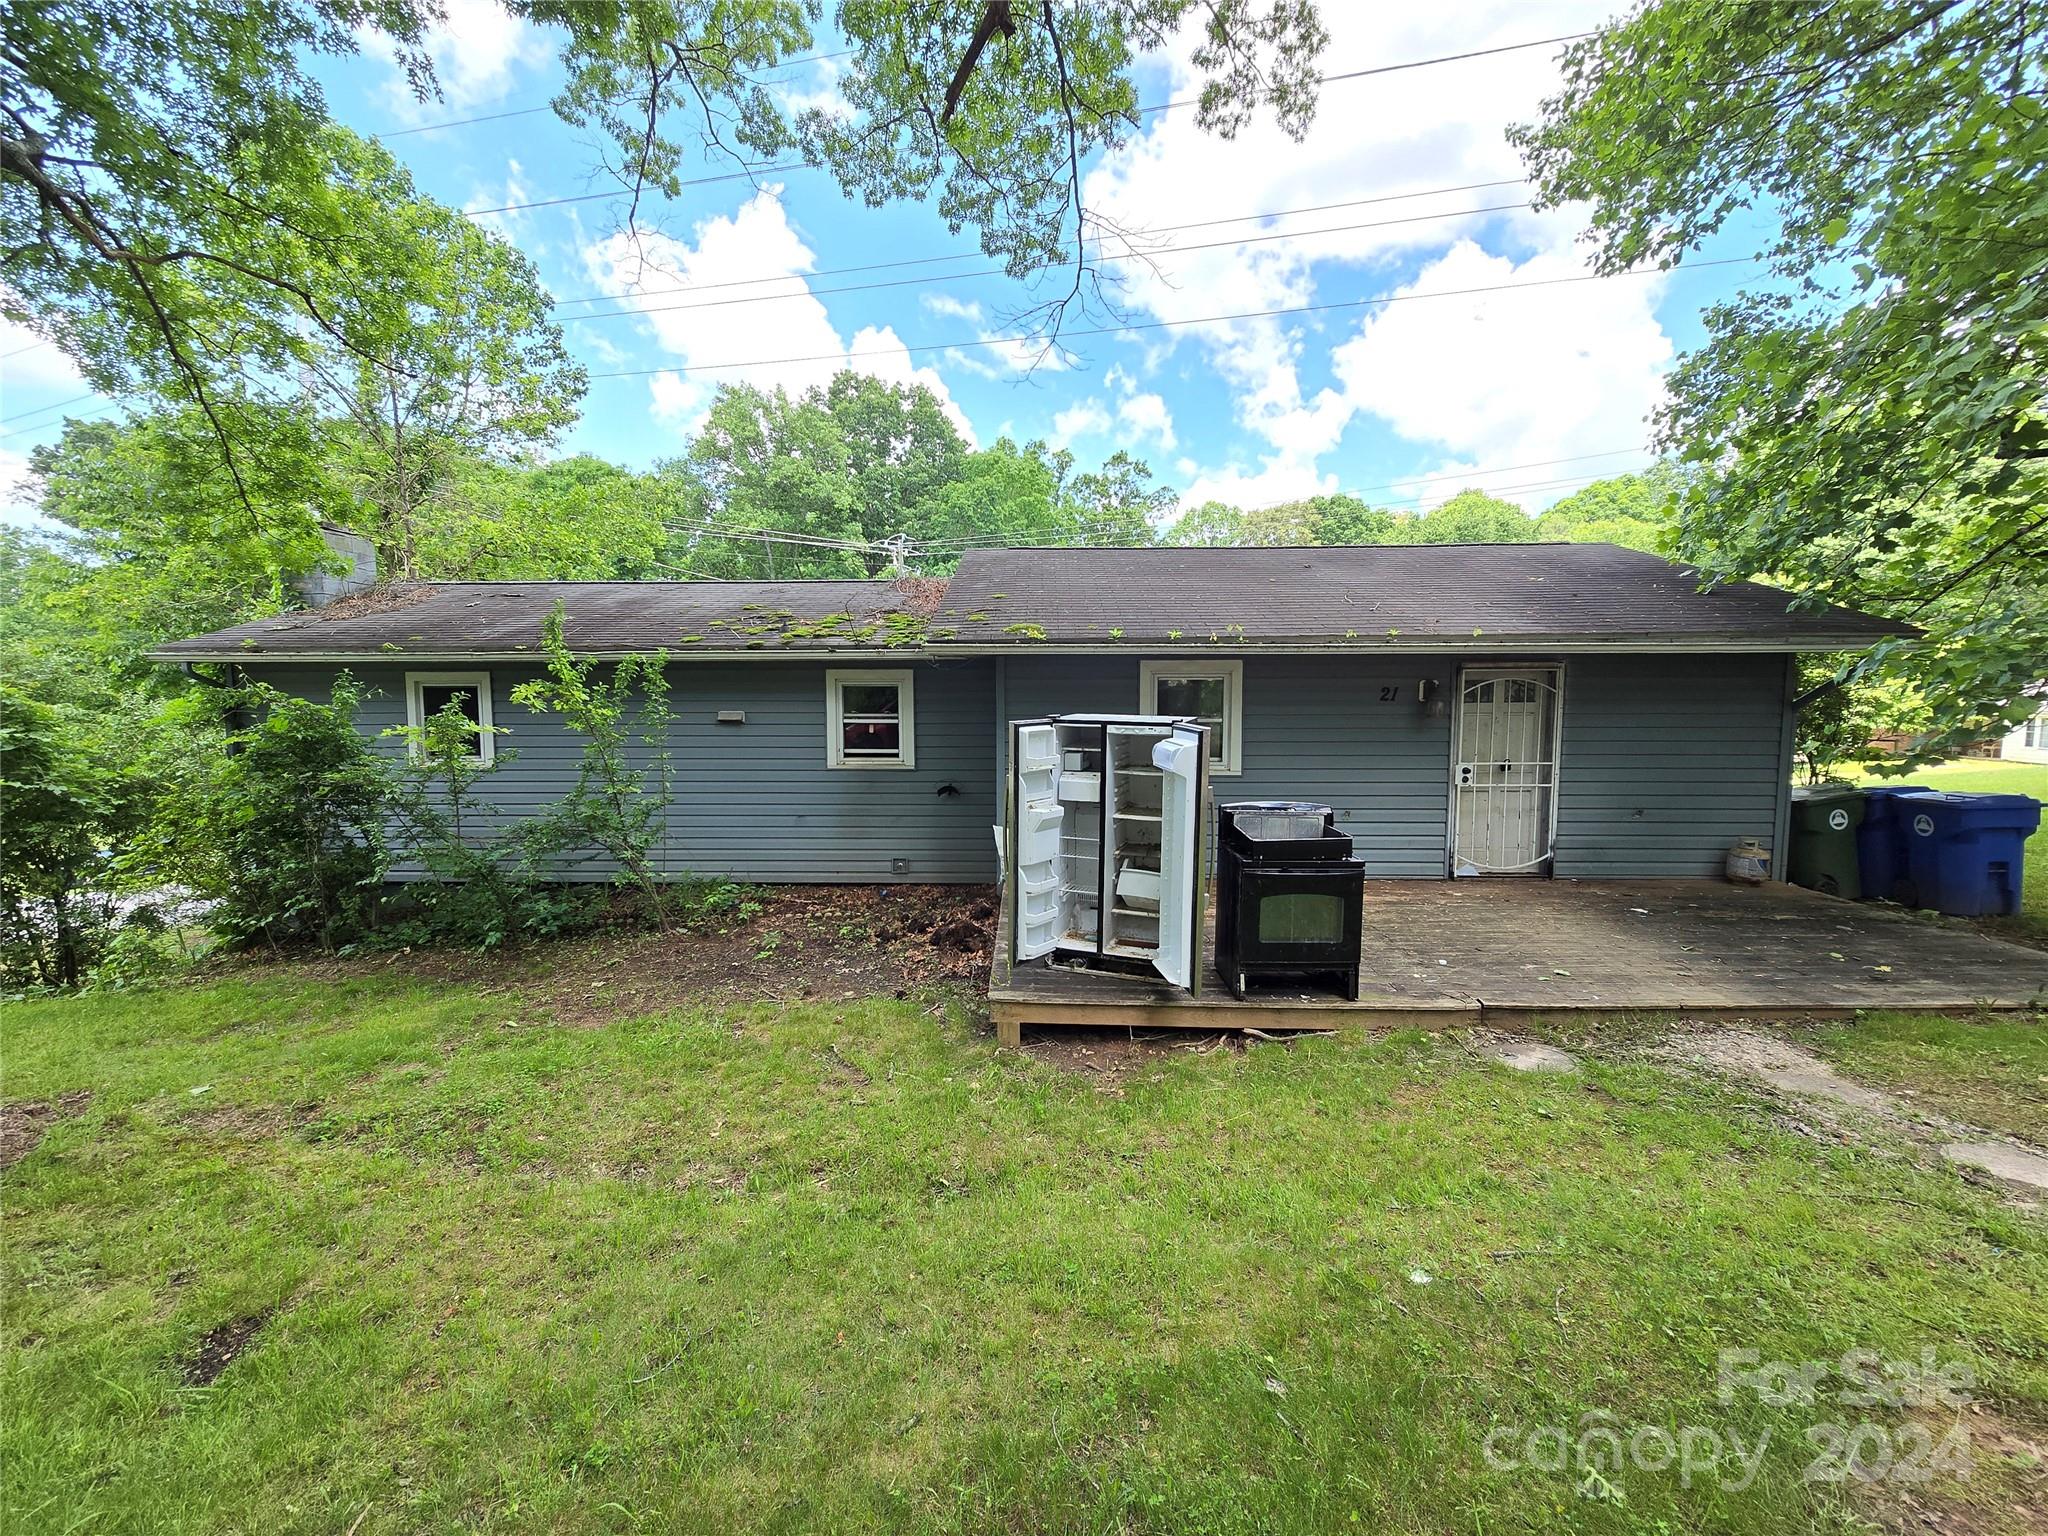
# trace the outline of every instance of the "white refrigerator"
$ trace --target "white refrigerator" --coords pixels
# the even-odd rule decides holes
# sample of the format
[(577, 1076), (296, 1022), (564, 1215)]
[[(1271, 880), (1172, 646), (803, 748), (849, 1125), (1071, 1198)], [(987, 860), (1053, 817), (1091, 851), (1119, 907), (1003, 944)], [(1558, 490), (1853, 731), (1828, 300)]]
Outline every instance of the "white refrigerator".
[(1006, 846), (1013, 965), (1058, 955), (1130, 970), (1148, 967), (1176, 987), (1198, 992), (1202, 965), (1205, 893), (1208, 728), (1198, 722), (1155, 716), (1076, 714), (1011, 721)]

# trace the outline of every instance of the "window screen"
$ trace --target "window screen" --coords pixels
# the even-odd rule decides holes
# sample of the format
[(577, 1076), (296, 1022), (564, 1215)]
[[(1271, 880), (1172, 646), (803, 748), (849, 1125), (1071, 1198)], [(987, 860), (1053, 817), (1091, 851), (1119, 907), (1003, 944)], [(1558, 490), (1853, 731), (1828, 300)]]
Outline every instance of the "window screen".
[(902, 756), (901, 694), (897, 685), (880, 683), (847, 683), (841, 685), (841, 714), (842, 752), (847, 758), (898, 759)]

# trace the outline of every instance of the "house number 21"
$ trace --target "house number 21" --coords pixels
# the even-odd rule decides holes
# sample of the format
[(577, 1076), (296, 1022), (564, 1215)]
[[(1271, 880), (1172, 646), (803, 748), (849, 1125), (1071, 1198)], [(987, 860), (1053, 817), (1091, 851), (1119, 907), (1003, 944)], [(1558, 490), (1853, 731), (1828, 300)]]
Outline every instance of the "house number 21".
[(1383, 703), (1392, 703), (1398, 700), (1400, 689), (1398, 685), (1387, 685), (1380, 688), (1378, 694), (1379, 701)]

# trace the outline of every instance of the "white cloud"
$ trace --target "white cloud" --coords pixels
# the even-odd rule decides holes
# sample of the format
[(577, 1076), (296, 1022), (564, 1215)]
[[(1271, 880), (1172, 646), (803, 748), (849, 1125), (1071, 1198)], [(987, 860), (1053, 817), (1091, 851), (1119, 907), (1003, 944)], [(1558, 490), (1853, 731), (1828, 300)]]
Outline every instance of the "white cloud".
[(978, 302), (963, 301), (951, 294), (939, 292), (923, 292), (919, 299), (920, 304), (927, 312), (944, 317), (959, 319), (978, 326), (983, 323), (983, 309)]
[(1113, 426), (1113, 419), (1099, 400), (1091, 397), (1083, 400), (1056, 413), (1047, 440), (1055, 449), (1070, 446), (1077, 438), (1107, 434)]
[(11, 396), (17, 391), (63, 389), (74, 394), (83, 385), (81, 375), (69, 359), (55, 344), (40, 341), (36, 333), (26, 326), (10, 320), (0, 320), (0, 353), (7, 357), (0, 365), (0, 390)]
[[(495, 0), (444, 0), (445, 19), (427, 31), (423, 40), (442, 93), (442, 103), (416, 101), (402, 75), (395, 72), (384, 91), (390, 107), (410, 121), (429, 120), (449, 108), (470, 109), (499, 101), (514, 87), (519, 73), (546, 64), (555, 52), (546, 37), (530, 23), (509, 13)], [(391, 58), (390, 42), (381, 35), (367, 30), (357, 33), (366, 51)]]
[(35, 503), (25, 490), (25, 483), (29, 470), (29, 461), (25, 455), (0, 446), (0, 522), (20, 524), (31, 521), (36, 517)]
[[(804, 275), (816, 266), (814, 253), (788, 221), (773, 185), (751, 197), (736, 212), (698, 222), (693, 242), (658, 233), (617, 233), (582, 248), (584, 264), (598, 286), (648, 301), (643, 324), (658, 348), (678, 359), (678, 372), (654, 376), (649, 388), (655, 418), (689, 433), (700, 424), (719, 382), (743, 382), (797, 393), (849, 368), (897, 383), (920, 383), (931, 389), (970, 443), (975, 434), (936, 369), (916, 365), (894, 328), (864, 328), (844, 341), (820, 299), (811, 293)], [(748, 299), (776, 295), (765, 302), (717, 303), (730, 292), (702, 298), (677, 297), (682, 288), (767, 280), (743, 292)], [(795, 359), (750, 363), (742, 368), (709, 367), (742, 359)]]
[[(1655, 276), (1594, 283), (1567, 283), (1533, 294), (1500, 292), (1390, 305), (1333, 353), (1333, 366), (1349, 403), (1382, 419), (1406, 439), (1439, 446), (1460, 461), (1432, 473), (1470, 466), (1531, 464), (1628, 447), (1647, 438), (1646, 414), (1660, 400), (1674, 349), (1654, 315), (1665, 279)], [(1461, 241), (1401, 292), (1424, 293), (1575, 277), (1583, 270), (1569, 252), (1541, 252), (1520, 264)], [(1540, 470), (1492, 477), (1501, 484), (1543, 480)]]
[[(1165, 319), (1329, 303), (1385, 292), (1424, 261), (1419, 287), (1471, 286), (1453, 275), (1483, 271), (1479, 284), (1581, 272), (1571, 239), (1583, 222), (1577, 210), (1473, 212), (1528, 200), (1526, 186), (1472, 186), (1521, 178), (1521, 161), (1504, 136), (1508, 123), (1532, 119), (1556, 81), (1555, 48), (1537, 48), (1325, 86), (1315, 128), (1298, 146), (1262, 117), (1229, 142), (1201, 132), (1192, 109), (1167, 113), (1089, 173), (1083, 198), (1092, 213), (1125, 230), (1161, 232), (1138, 241), (1154, 258), (1119, 262), (1127, 309)], [(1654, 321), (1655, 280), (1621, 279), (1475, 305), (1452, 299), (1393, 306), (1376, 317), (1283, 317), (1207, 323), (1155, 332), (1160, 347), (1194, 346), (1229, 390), (1237, 425), (1262, 447), (1256, 471), (1231, 465), (1195, 476), (1188, 502), (1227, 492), (1267, 502), (1331, 488), (1317, 466), (1362, 412), (1384, 417), (1399, 433), (1482, 458), (1560, 458), (1594, 435), (1596, 450), (1627, 442), (1658, 395), (1671, 348)], [(1588, 29), (1608, 16), (1608, 0), (1485, 1), (1453, 8), (1326, 7), (1333, 39), (1322, 68), (1336, 73)], [(1195, 218), (1426, 193), (1421, 196), (1173, 233), (1165, 227)], [(1185, 36), (1176, 45), (1164, 94), (1185, 98), (1197, 89)], [(1316, 229), (1335, 232), (1175, 254), (1172, 245)], [(1486, 256), (1465, 239), (1485, 228), (1491, 245), (1537, 254), (1520, 264)], [(1335, 383), (1312, 388), (1302, 375), (1329, 364)]]
[(1164, 398), (1155, 392), (1127, 396), (1118, 407), (1118, 419), (1129, 432), (1134, 442), (1149, 438), (1155, 441), (1162, 452), (1171, 452), (1177, 444), (1171, 413)]
[(508, 240), (517, 242), (528, 219), (524, 212), (486, 212), (533, 201), (532, 191), (523, 178), (523, 168), (517, 159), (508, 159), (506, 179), (499, 185), (479, 184), (462, 209), (479, 223)]
[(1267, 457), (1257, 468), (1248, 469), (1238, 465), (1192, 473), (1180, 496), (1179, 508), (1187, 511), (1213, 499), (1244, 508), (1267, 506), (1338, 490), (1336, 476), (1317, 472), (1313, 465), (1284, 453)]

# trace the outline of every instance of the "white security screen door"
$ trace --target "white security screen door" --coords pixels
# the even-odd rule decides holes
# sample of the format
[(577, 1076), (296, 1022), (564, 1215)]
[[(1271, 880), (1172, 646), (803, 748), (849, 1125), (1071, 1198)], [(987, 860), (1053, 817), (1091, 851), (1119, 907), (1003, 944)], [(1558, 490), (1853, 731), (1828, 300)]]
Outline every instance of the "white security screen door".
[(1462, 673), (1456, 728), (1453, 798), (1454, 838), (1452, 868), (1455, 875), (1539, 874), (1552, 854), (1558, 723), (1559, 675), (1556, 668), (1469, 668)]

